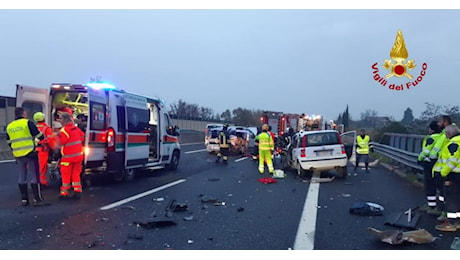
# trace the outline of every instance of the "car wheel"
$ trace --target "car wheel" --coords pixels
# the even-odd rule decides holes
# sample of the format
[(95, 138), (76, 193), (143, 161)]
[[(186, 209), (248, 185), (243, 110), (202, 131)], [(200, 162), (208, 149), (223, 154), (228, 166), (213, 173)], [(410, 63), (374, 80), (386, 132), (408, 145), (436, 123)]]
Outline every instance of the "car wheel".
[(303, 169), (302, 168), (299, 162), (297, 162), (297, 173), (300, 178), (305, 178), (307, 175), (307, 171)]
[(347, 169), (347, 167), (345, 166), (343, 167), (339, 167), (337, 171), (338, 173), (338, 177), (344, 179), (346, 178), (348, 174)]

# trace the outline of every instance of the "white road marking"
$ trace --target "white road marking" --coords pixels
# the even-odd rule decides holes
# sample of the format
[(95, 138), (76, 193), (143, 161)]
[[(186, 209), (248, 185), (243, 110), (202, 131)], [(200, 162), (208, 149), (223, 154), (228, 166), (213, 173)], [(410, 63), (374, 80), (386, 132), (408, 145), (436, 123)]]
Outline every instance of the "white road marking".
[(185, 152), (183, 153), (188, 154), (200, 152), (207, 151), (207, 149), (202, 149), (200, 150), (196, 150)]
[(2, 160), (4, 161), (0, 161), (0, 163), (6, 163), (10, 162), (14, 162), (17, 160)]
[(321, 177), (315, 173), (311, 179), (301, 217), (298, 228), (296, 237), (293, 248), (295, 250), (314, 250), (314, 240), (316, 227), (317, 207), (319, 195), (319, 191), (320, 183), (311, 183)]
[(162, 190), (168, 188), (186, 181), (185, 179), (181, 179), (176, 181), (153, 189), (136, 195), (119, 201), (113, 203), (102, 207), (101, 206), (100, 210), (107, 210), (124, 204), (135, 200), (146, 196), (151, 194)]
[(247, 157), (241, 157), (243, 158), (236, 159), (235, 162), (243, 161), (244, 160), (249, 158)]

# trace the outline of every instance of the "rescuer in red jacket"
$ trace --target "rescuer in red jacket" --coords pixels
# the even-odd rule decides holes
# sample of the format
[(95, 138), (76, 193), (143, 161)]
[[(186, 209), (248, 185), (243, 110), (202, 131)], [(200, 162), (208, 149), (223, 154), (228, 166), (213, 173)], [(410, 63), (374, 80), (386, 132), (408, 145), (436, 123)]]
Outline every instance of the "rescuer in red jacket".
[(48, 162), (50, 147), (54, 146), (53, 133), (52, 129), (49, 125), (44, 122), (46, 116), (41, 112), (37, 112), (33, 115), (33, 119), (37, 122), (36, 126), (43, 135), (44, 139), (38, 142), (36, 150), (38, 151), (39, 166), (40, 180), (40, 184), (45, 187), (48, 185), (46, 176), (48, 169)]
[(60, 199), (67, 199), (71, 186), (73, 189), (73, 194), (72, 198), (76, 199), (80, 199), (82, 191), (81, 177), (83, 157), (83, 148), (84, 134), (78, 127), (74, 125), (71, 115), (67, 113), (61, 113), (60, 118), (63, 127), (59, 133), (58, 137), (61, 151), (60, 170), (62, 180), (62, 184), (60, 190)]

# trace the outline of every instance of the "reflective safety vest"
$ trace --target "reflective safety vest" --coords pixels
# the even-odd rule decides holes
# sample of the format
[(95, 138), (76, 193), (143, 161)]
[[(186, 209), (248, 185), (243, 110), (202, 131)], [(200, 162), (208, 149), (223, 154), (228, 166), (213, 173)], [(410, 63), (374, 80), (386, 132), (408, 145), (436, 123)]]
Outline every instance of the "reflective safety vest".
[(449, 141), (450, 140), (446, 137), (445, 130), (443, 130), (440, 134), (438, 138), (434, 144), (433, 148), (431, 150), (429, 155), (430, 159), (437, 159), (439, 156), (439, 154), (442, 149)]
[(222, 148), (229, 148), (228, 137), (228, 132), (223, 130), (220, 132), (219, 133), (219, 147)]
[(82, 143), (84, 140), (84, 133), (77, 127), (73, 123), (69, 123), (63, 127), (60, 131), (59, 135), (59, 139), (61, 147), (61, 162), (82, 162), (84, 158), (83, 157), (83, 147)]
[[(34, 139), (36, 138), (31, 135), (28, 125), (29, 120), (24, 118), (20, 118), (10, 123), (7, 127), (7, 133), (9, 137), (8, 142), (11, 146), (14, 157), (22, 157), (27, 155), (35, 149), (35, 144)], [(42, 134), (40, 133), (37, 137), (38, 137)]]
[(434, 133), (436, 134), (427, 135), (423, 140), (422, 145), (422, 149), (418, 157), (418, 161), (425, 161), (430, 162), (431, 160), (435, 160), (438, 158), (430, 158), (430, 154), (436, 142), (439, 138), (441, 134), (439, 133)]
[(259, 143), (258, 148), (259, 146), (259, 151), (270, 151), (274, 149), (274, 143), (273, 139), (269, 133), (267, 132), (263, 132), (256, 136), (256, 141), (257, 139)]
[(367, 134), (363, 139), (360, 134), (359, 136), (358, 134), (357, 139), (357, 143), (358, 147), (356, 151), (357, 153), (362, 154), (369, 154), (369, 144), (370, 138)]
[(433, 172), (440, 172), (441, 176), (446, 177), (450, 173), (456, 173), (460, 174), (460, 134), (451, 138), (447, 144), (441, 150), (439, 154), (439, 158), (433, 167)]

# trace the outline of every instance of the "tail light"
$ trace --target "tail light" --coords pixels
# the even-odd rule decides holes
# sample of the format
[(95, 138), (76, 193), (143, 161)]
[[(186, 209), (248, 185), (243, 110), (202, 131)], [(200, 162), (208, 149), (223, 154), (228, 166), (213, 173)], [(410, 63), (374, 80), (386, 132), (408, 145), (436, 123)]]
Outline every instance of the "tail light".
[(341, 148), (341, 152), (342, 154), (346, 154), (345, 148), (343, 144), (340, 144)]
[(109, 128), (107, 131), (106, 136), (107, 148), (107, 152), (115, 152), (115, 144), (116, 146), (115, 137), (115, 132), (113, 128)]
[(304, 148), (300, 149), (300, 154), (301, 158), (305, 158), (306, 156), (306, 150), (307, 149)]

